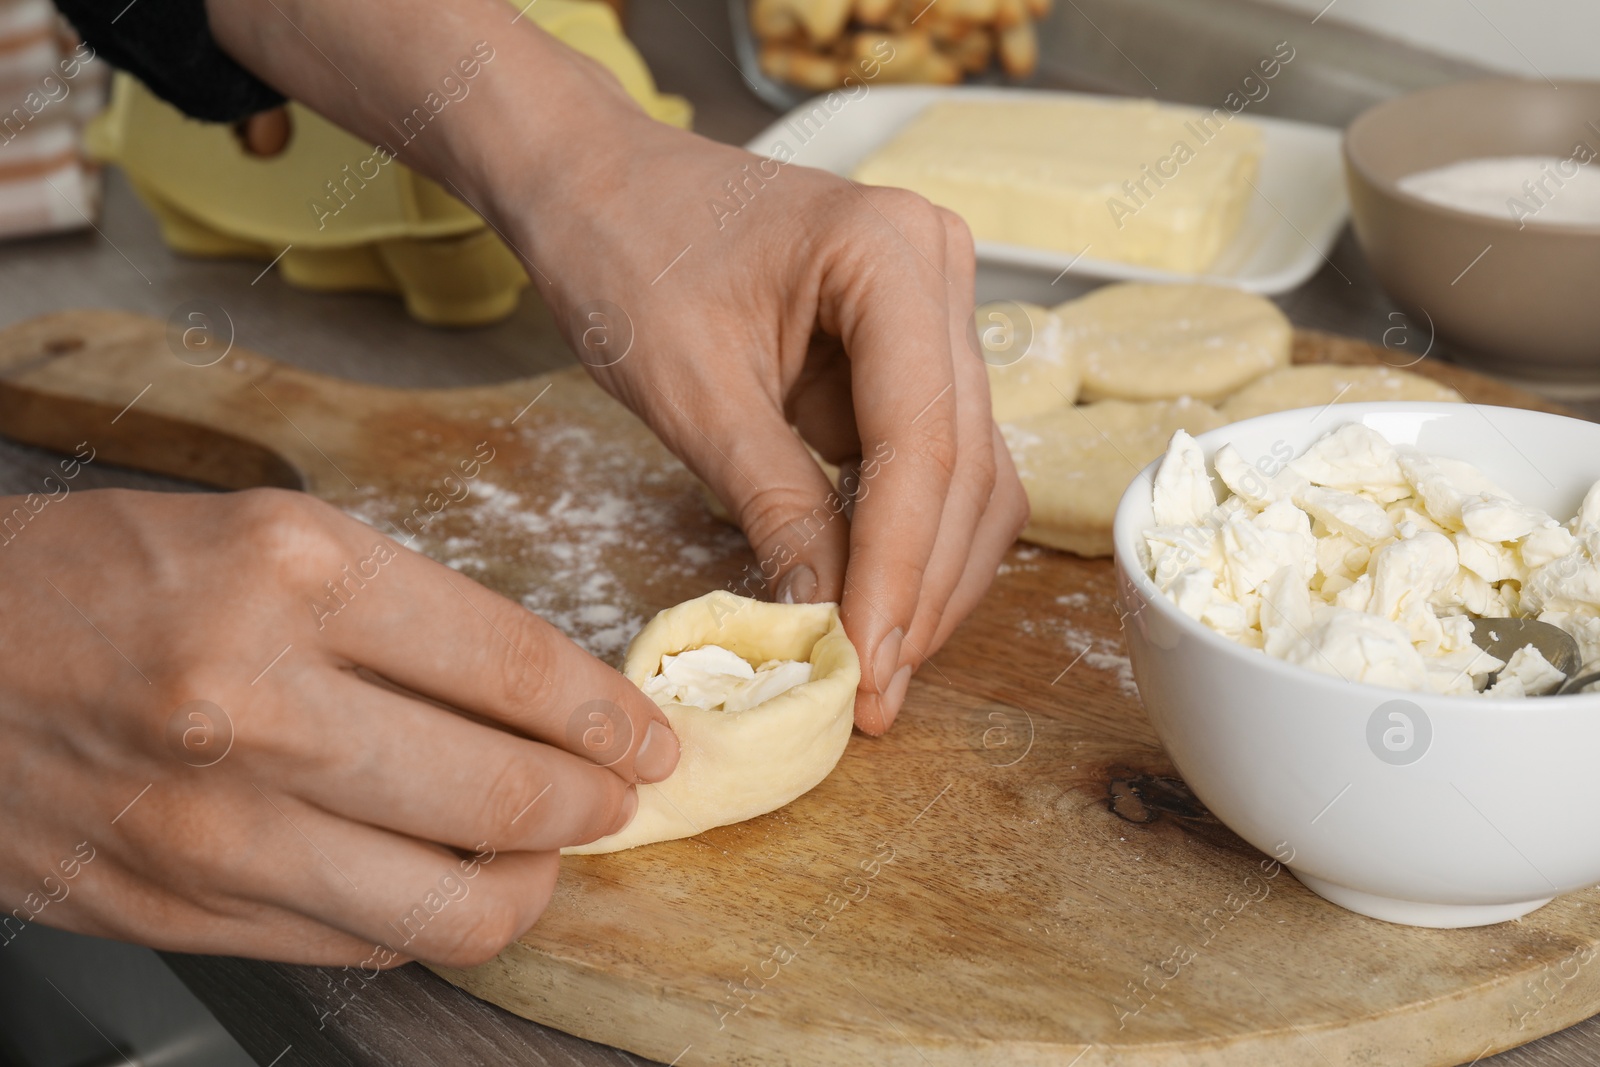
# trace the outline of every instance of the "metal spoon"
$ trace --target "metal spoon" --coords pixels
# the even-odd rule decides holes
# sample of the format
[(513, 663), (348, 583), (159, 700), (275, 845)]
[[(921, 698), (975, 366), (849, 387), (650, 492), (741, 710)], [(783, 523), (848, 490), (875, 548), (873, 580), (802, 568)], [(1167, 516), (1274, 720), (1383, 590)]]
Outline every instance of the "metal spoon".
[(1600, 672), (1591, 672), (1574, 678), (1570, 678), (1559, 687), (1552, 695), (1570, 695), (1582, 692), (1588, 687), (1600, 681)]
[[(1552, 695), (1573, 692), (1600, 680), (1600, 674), (1573, 678), (1583, 665), (1580, 651), (1576, 641), (1570, 634), (1555, 625), (1528, 618), (1486, 617), (1473, 620), (1473, 642), (1498, 660), (1508, 661), (1515, 652), (1530, 644), (1553, 666), (1568, 678)], [(1493, 685), (1499, 671), (1489, 677), (1489, 684)]]

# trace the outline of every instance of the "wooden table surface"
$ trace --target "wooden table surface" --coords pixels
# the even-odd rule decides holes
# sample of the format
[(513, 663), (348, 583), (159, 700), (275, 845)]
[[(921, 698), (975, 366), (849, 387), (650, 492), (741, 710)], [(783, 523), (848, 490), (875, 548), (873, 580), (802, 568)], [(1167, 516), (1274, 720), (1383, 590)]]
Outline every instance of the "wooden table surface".
[[(383, 298), (318, 296), (291, 289), (255, 264), (182, 261), (164, 250), (152, 221), (118, 177), (111, 175), (101, 231), (0, 245), (0, 326), (56, 308), (95, 306), (124, 308), (164, 317), (188, 300), (205, 299), (224, 305), (236, 324), (240, 342), (276, 358), (330, 374), (400, 386), (435, 387), (494, 382), (554, 369), (574, 362), (536, 302), (526, 300), (511, 320), (467, 333), (431, 330), (407, 320), (397, 303)], [(471, 998), (413, 964), (348, 989), (336, 971), (227, 958), (167, 955), (166, 960), (260, 1063), (291, 1067), (307, 1064), (402, 1065), (441, 1063), (588, 1065), (646, 1063), (637, 1057), (543, 1028)], [(665, 90), (683, 93), (696, 103), (698, 129), (722, 140), (741, 142), (771, 121), (774, 114), (747, 92), (726, 57), (732, 54), (722, 0), (635, 3), (633, 31)], [(1408, 341), (1414, 353), (1427, 339), (1393, 331), (1398, 321), (1347, 232), (1317, 277), (1279, 302), (1298, 325), (1353, 335), (1376, 343)], [(1591, 1020), (1530, 1045), (1480, 1062), (1485, 1067), (1576, 1067), (1600, 1062), (1600, 1020)], [(31, 492), (55, 460), (48, 453), (0, 442), (0, 493)], [(162, 489), (193, 488), (163, 479), (94, 466), (83, 473), (88, 485)], [(1450, 358), (1447, 346), (1438, 344), (1428, 358)], [(1600, 417), (1600, 404), (1585, 410)]]

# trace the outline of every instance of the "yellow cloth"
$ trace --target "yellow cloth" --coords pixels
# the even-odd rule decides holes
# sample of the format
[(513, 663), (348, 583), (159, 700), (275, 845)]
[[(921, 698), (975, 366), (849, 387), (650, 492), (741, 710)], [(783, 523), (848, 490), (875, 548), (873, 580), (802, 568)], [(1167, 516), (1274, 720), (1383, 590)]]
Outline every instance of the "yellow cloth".
[[(473, 209), (439, 186), (298, 104), (288, 104), (293, 132), (286, 150), (268, 160), (246, 154), (228, 125), (193, 121), (152, 94), (135, 79), (120, 73), (114, 82), (110, 107), (90, 125), (87, 147), (94, 158), (119, 165), (159, 222), (164, 240), (177, 252), (192, 255), (274, 259), (289, 283), (318, 290), (397, 292), (417, 319), (439, 325), (477, 325), (509, 315), (528, 280), (517, 257)], [(611, 7), (593, 0), (538, 0), (522, 14), (564, 43), (605, 65), (653, 118), (687, 129), (691, 110), (681, 97), (659, 94), (643, 59), (626, 38)], [(450, 108), (472, 107), (475, 81), (495, 74), (496, 58), (482, 64), (476, 79), (442, 68), (434, 82), (454, 75), (450, 101), (442, 88), (429, 109), (420, 98), (416, 138), (429, 136), (431, 123), (449, 120)], [(405, 140), (397, 131), (390, 148)]]

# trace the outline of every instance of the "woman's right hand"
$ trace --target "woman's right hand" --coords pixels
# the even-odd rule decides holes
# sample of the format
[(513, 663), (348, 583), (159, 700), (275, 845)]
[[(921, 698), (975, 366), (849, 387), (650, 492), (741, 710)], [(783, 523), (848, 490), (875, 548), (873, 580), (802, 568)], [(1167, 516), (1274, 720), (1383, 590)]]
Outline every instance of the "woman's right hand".
[(488, 959), (533, 924), (551, 897), (560, 849), (622, 828), (636, 807), (635, 783), (664, 779), (677, 764), (678, 744), (659, 708), (622, 677), (526, 610), (308, 496), (273, 489), (227, 494), (77, 492), (32, 513), (16, 498), (0, 500), (0, 568), (8, 609), (1, 618), (0, 775), (0, 942), (23, 936), (30, 921), (174, 950), (382, 968), (413, 958), (466, 966)]

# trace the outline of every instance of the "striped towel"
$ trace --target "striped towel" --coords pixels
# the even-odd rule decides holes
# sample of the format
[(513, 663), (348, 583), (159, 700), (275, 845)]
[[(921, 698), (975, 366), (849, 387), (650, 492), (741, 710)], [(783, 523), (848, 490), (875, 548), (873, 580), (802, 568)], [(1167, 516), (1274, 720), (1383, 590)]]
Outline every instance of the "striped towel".
[(89, 227), (99, 212), (99, 171), (85, 160), (81, 147), (81, 126), (103, 106), (110, 67), (74, 36), (48, 0), (0, 0), (0, 239)]

